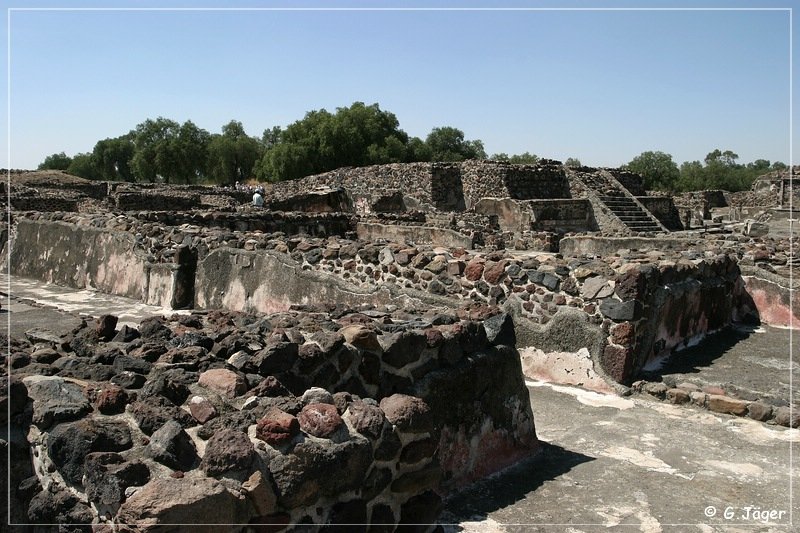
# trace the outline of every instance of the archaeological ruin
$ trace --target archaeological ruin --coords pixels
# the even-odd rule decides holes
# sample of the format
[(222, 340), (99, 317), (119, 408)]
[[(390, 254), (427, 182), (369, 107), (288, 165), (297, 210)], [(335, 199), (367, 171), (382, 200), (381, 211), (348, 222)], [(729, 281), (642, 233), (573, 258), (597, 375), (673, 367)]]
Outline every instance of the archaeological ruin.
[(658, 370), (673, 354), (738, 324), (797, 327), (800, 311), (791, 270), (798, 262), (790, 172), (767, 175), (746, 192), (704, 191), (671, 196), (645, 191), (641, 177), (625, 170), (566, 166), (552, 159), (529, 165), (474, 160), (458, 163), (409, 163), (343, 169), (266, 186), (264, 207), (253, 207), (249, 191), (216, 187), (88, 181), (56, 171), (9, 171), (1, 252), (10, 276), (120, 296), (175, 311), (130, 325), (109, 314), (83, 318), (75, 328), (61, 336), (38, 326), (7, 338), (7, 370), (0, 396), (8, 436), (10, 521), (19, 524), (72, 524), (85, 531), (176, 531), (180, 524), (205, 525), (209, 531), (352, 530), (343, 524), (363, 524), (367, 531), (434, 531), (445, 497), (540, 451), (526, 380), (540, 380), (622, 395), (638, 394), (780, 426), (798, 427), (800, 418), (783, 398), (659, 382)]

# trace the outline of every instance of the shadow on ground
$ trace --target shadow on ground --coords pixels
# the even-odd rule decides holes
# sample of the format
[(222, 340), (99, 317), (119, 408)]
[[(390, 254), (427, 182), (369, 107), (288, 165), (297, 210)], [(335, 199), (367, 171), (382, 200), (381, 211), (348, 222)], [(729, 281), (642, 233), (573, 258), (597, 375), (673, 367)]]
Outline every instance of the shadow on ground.
[[(595, 460), (595, 458), (552, 444), (541, 442), (541, 452), (535, 456), (520, 462), (494, 475), (479, 481), (446, 499), (445, 504), (446, 518), (455, 522), (466, 521), (485, 520), (491, 512), (513, 505), (538, 488), (545, 482), (556, 478), (568, 472), (580, 464)], [(464, 531), (459, 525), (447, 531)]]
[(743, 327), (732, 327), (716, 333), (704, 339), (698, 345), (672, 353), (660, 369), (641, 373), (641, 378), (651, 381), (660, 381), (665, 375), (678, 374), (696, 374), (706, 369), (736, 346), (740, 342), (749, 338), (751, 333), (750, 329)]

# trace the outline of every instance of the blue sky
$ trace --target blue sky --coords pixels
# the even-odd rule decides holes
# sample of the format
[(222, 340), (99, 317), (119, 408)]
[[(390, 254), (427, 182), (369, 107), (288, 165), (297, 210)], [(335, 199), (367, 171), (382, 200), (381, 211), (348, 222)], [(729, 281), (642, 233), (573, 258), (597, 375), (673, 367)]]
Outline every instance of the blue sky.
[[(424, 138), (434, 126), (452, 126), (462, 129), (468, 139), (482, 139), (488, 154), (530, 152), (557, 159), (577, 157), (585, 164), (617, 167), (647, 149), (671, 153), (677, 162), (700, 159), (715, 148), (734, 150), (744, 163), (759, 158), (790, 162), (789, 60), (789, 13), (785, 11), (57, 11), (13, 10), (10, 15), (10, 161), (13, 168), (34, 168), (49, 154), (63, 151), (70, 155), (91, 150), (97, 140), (123, 134), (147, 118), (162, 116), (181, 121), (190, 120), (213, 133), (233, 118), (241, 121), (250, 135), (259, 136), (266, 127), (289, 125), (313, 108), (333, 110), (360, 100), (394, 113), (407, 134)], [(554, 3), (511, 1), (502, 6), (653, 7), (653, 2), (592, 2)], [(239, 6), (429, 6), (433, 3), (252, 3)], [(146, 2), (63, 3), (58, 6), (144, 7)], [(706, 3), (719, 7), (764, 6), (755, 2)], [(439, 3), (449, 7), (495, 6), (499, 3)], [(169, 4), (188, 7), (221, 5), (188, 1)], [(36, 2), (13, 4), (9, 7), (36, 7)], [(0, 135), (4, 147), (8, 139), (5, 128)], [(8, 166), (9, 154), (3, 153), (2, 166)]]

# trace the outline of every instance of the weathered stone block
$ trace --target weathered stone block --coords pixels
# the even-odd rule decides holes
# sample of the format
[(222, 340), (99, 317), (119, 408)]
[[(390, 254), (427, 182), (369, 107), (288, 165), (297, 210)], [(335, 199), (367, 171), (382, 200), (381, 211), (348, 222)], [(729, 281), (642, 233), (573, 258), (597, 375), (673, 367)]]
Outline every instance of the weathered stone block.
[(709, 410), (720, 413), (731, 414), (741, 416), (747, 413), (749, 402), (715, 394), (708, 394), (707, 405)]

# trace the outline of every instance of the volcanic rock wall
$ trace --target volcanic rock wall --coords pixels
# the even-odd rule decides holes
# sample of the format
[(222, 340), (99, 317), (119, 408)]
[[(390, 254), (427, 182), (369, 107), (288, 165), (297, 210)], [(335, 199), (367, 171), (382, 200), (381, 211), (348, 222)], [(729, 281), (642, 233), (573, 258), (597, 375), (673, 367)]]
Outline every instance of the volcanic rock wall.
[(322, 187), (342, 187), (355, 196), (375, 191), (398, 191), (411, 198), (423, 209), (434, 207), (443, 211), (461, 211), (471, 208), (483, 197), (505, 197), (524, 200), (535, 199), (569, 198), (569, 185), (561, 165), (515, 165), (503, 162), (470, 160), (459, 163), (417, 163), (381, 165), (353, 168), (345, 168), (296, 180), (273, 184), (267, 191), (268, 196), (285, 197)]
[[(518, 319), (544, 326), (562, 310), (577, 309), (585, 313), (587, 327), (603, 329), (606, 341), (592, 353), (598, 365), (617, 381), (625, 383), (650, 362), (686, 342), (727, 325), (738, 303), (732, 297), (739, 274), (735, 259), (703, 242), (681, 241), (677, 251), (661, 250), (634, 252), (623, 249), (628, 241), (614, 242), (599, 260), (576, 255), (569, 259), (547, 254), (519, 258), (506, 251), (487, 252), (459, 249), (450, 250), (393, 243), (379, 244), (336, 237), (287, 237), (280, 233), (243, 232), (193, 226), (171, 227), (131, 217), (84, 217), (68, 215), (77, 225), (47, 221), (44, 214), (39, 221), (19, 221), (12, 259), (12, 273), (75, 286), (93, 286), (109, 292), (160, 302), (189, 300), (192, 293), (196, 307), (268, 312), (289, 309), (292, 304), (333, 302), (382, 304), (459, 306), (472, 302), (510, 306)], [(126, 228), (127, 233), (85, 227)], [(52, 257), (39, 249), (60, 251)], [(152, 272), (161, 273), (156, 284)]]
[(139, 328), (115, 328), (115, 317), (106, 316), (59, 339), (15, 340), (10, 358), (12, 374), (9, 403), (14, 435), (26, 435), (33, 452), (29, 471), (20, 463), (13, 470), (11, 489), (27, 522), (46, 523), (155, 525), (184, 524), (385, 524), (435, 524), (441, 505), (441, 494), (537, 451), (537, 442), (529, 400), (513, 345), (513, 329), (507, 316), (498, 314), (481, 324), (449, 314), (412, 315), (370, 311), (357, 313), (340, 306), (330, 314), (315, 308), (268, 316), (213, 312), (143, 320)]

